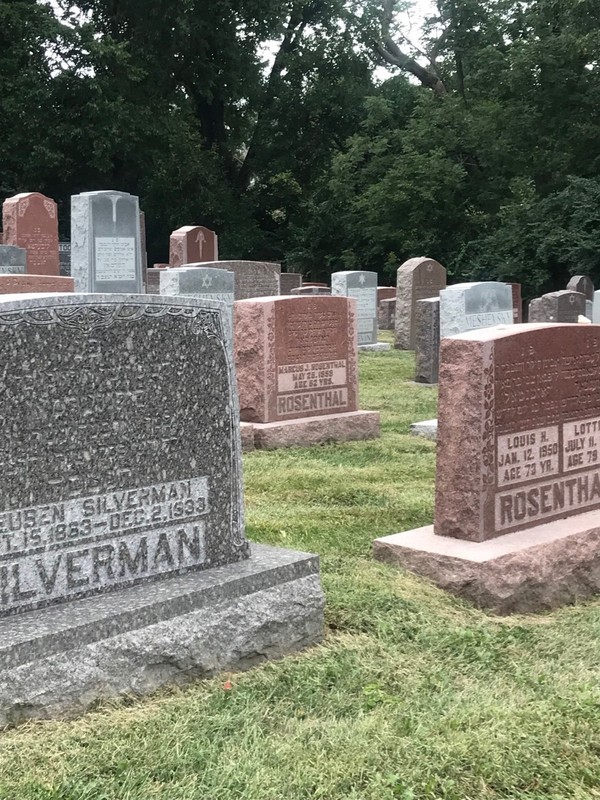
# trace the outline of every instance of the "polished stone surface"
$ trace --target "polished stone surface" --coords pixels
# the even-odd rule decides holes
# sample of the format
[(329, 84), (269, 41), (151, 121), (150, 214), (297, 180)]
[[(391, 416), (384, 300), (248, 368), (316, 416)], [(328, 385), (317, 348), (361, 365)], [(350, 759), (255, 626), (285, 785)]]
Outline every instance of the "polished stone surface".
[(600, 337), (594, 325), (530, 324), (489, 328), (442, 340), (439, 387), (435, 527), (436, 534), (477, 541), (481, 541), (600, 508)]
[(235, 292), (235, 274), (222, 269), (216, 269), (199, 264), (190, 264), (177, 268), (158, 270), (159, 294), (177, 296), (189, 296), (217, 301), (225, 304), (230, 325), (233, 325), (233, 308)]
[(33, 274), (59, 276), (58, 220), (57, 205), (53, 199), (36, 192), (18, 194), (5, 200), (3, 206), (3, 243), (27, 249), (27, 272)]
[(440, 337), (444, 338), (472, 330), (476, 330), (498, 325), (514, 325), (512, 290), (507, 284), (496, 282), (473, 282), (453, 285), (440, 292)]
[(22, 274), (26, 272), (27, 258), (27, 253), (26, 249), (12, 245), (4, 245), (0, 244), (0, 274)]
[(0, 302), (0, 330), (4, 425), (0, 454), (3, 479), (0, 488), (0, 616), (191, 570), (217, 566), (247, 557), (248, 546), (244, 536), (238, 408), (228, 332), (223, 305), (206, 300), (138, 295), (31, 295)]
[(239, 301), (235, 305), (235, 360), (242, 422), (268, 423), (358, 410), (358, 388), (355, 302), (345, 297), (316, 296), (304, 297), (288, 296)]
[(298, 273), (281, 273), (279, 276), (279, 294), (282, 295), (290, 294), (293, 289), (301, 287), (302, 283), (302, 274)]
[(123, 192), (108, 190), (82, 193), (71, 197), (71, 274), (75, 281), (75, 291), (82, 292), (141, 294), (144, 290), (139, 203), (137, 196)]
[(356, 300), (356, 310), (358, 341), (358, 346), (365, 345), (372, 345), (377, 343), (377, 273), (366, 271), (343, 271), (331, 274), (331, 295), (336, 296), (347, 296)]
[(440, 331), (440, 302), (439, 297), (417, 301), (415, 317), (415, 381), (419, 383), (434, 384), (438, 383), (439, 365)]
[(215, 232), (203, 226), (184, 226), (172, 232), (170, 237), (169, 258), (169, 266), (178, 267), (192, 263), (218, 261), (218, 238)]
[(528, 322), (533, 323), (577, 323), (580, 315), (586, 315), (586, 299), (583, 293), (570, 290), (561, 290), (554, 292), (548, 293), (530, 301), (528, 313)]
[(235, 300), (240, 300), (258, 297), (273, 296), (279, 296), (279, 278), (281, 271), (281, 264), (274, 262), (263, 262), (231, 260), (227, 261), (214, 261), (204, 265), (208, 267), (226, 270), (235, 274)]

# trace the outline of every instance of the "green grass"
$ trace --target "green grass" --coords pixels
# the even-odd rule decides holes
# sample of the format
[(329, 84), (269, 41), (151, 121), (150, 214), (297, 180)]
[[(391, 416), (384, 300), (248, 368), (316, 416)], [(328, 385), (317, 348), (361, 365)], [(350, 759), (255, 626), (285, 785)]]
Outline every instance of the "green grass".
[[(294, 800), (306, 797), (333, 800), (465, 800), (476, 799), (581, 800), (600, 797), (600, 600), (541, 616), (497, 618), (472, 608), (414, 576), (373, 562), (369, 555), (373, 537), (431, 522), (434, 478), (434, 444), (408, 436), (409, 422), (435, 416), (436, 391), (410, 383), (413, 357), (403, 352), (361, 355), (361, 407), (382, 411), (383, 433), (381, 441), (249, 454), (245, 459), (248, 534), (252, 539), (320, 553), (327, 600), (327, 630), (323, 645), (246, 673), (223, 676), (148, 698), (105, 706), (75, 722), (35, 723), (0, 734), (0, 799), (36, 800)], [(231, 677), (233, 689), (224, 690), (225, 678)]]

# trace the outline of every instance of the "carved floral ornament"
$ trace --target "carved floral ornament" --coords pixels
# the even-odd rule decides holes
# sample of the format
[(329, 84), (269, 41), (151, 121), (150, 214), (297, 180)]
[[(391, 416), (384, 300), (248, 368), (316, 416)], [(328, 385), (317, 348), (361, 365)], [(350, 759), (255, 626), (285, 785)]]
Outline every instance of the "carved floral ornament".
[(117, 321), (134, 321), (143, 317), (158, 318), (166, 315), (182, 317), (191, 321), (191, 332), (195, 335), (204, 334), (208, 337), (224, 341), (224, 334), (219, 310), (201, 309), (183, 306), (141, 305), (114, 304), (116, 305), (82, 306), (69, 306), (34, 309), (21, 309), (0, 314), (0, 326), (13, 326), (21, 324), (36, 325), (45, 325), (54, 324), (88, 333), (97, 329), (110, 327)]

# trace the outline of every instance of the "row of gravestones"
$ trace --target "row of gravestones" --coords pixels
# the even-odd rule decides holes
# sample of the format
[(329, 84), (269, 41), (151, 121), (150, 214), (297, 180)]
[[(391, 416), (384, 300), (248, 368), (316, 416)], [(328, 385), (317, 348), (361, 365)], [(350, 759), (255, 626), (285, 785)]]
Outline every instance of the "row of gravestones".
[[(333, 275), (331, 291), (323, 285), (310, 284), (302, 286), (301, 275), (281, 274), (280, 265), (266, 262), (218, 261), (218, 240), (215, 233), (201, 226), (185, 226), (173, 232), (170, 239), (169, 264), (147, 270), (145, 264), (143, 221), (137, 197), (124, 192), (98, 191), (73, 196), (71, 203), (70, 277), (61, 277), (57, 209), (55, 201), (38, 193), (21, 194), (7, 200), (3, 204), (4, 252), (0, 256), (12, 272), (27, 273), (30, 277), (5, 277), (12, 291), (71, 291), (103, 293), (144, 293), (146, 282), (151, 293), (203, 296), (207, 294), (226, 302), (254, 297), (279, 295), (282, 291), (300, 294), (331, 294), (355, 297), (358, 308), (358, 346), (377, 347), (377, 275), (370, 272), (341, 272)], [(196, 273), (193, 269), (201, 265), (213, 268), (211, 273)], [(217, 274), (217, 270), (225, 271), (227, 276)], [(63, 256), (68, 253), (63, 242)]]
[[(415, 350), (416, 382), (434, 384), (438, 379), (439, 353), (440, 340), (464, 332), (502, 324), (507, 325), (521, 322), (521, 298), (520, 285), (494, 282), (478, 282), (446, 286), (446, 271), (439, 263), (430, 259), (418, 258), (407, 262), (398, 269), (396, 297), (380, 300), (380, 318), (389, 319), (392, 315), (396, 349)], [(570, 281), (566, 290), (548, 294), (531, 301), (529, 308), (529, 322), (563, 322), (596, 321), (596, 314), (600, 317), (600, 300), (594, 305), (594, 287), (588, 276), (575, 276)]]
[[(143, 691), (262, 657), (279, 655), (319, 640), (322, 630), (323, 600), (316, 557), (248, 543), (244, 535), (238, 404), (224, 305), (190, 298), (74, 294), (5, 300), (0, 317), (4, 398), (2, 509), (0, 523), (0, 725), (32, 716), (72, 713), (113, 694)], [(422, 574), (476, 602), (503, 612), (536, 610), (583, 597), (600, 589), (600, 337), (593, 326), (557, 325), (491, 327), (448, 338), (442, 341), (435, 525), (376, 541), (376, 555)], [(275, 297), (241, 301), (235, 350), (242, 379), (239, 402), (244, 419), (284, 438), (301, 416), (316, 428), (347, 414), (350, 425), (362, 424), (356, 396), (356, 303), (344, 297)], [(32, 365), (44, 363), (43, 380)]]
[[(379, 436), (379, 414), (358, 409), (357, 344), (357, 302), (347, 297), (268, 297), (238, 301), (234, 348), (224, 305), (204, 299), (166, 296), (72, 294), (5, 299), (0, 316), (5, 419), (0, 522), (0, 726), (30, 717), (72, 713), (113, 694), (150, 691), (160, 685), (296, 650), (321, 639), (323, 620), (323, 599), (316, 556), (250, 544), (244, 536), (239, 419), (266, 447)], [(43, 381), (34, 365), (44, 362)]]
[[(244, 536), (239, 421), (256, 428), (267, 443), (292, 442), (300, 425), (314, 441), (341, 424), (377, 435), (379, 415), (358, 410), (356, 351), (360, 297), (266, 297), (239, 301), (233, 349), (224, 304), (176, 296), (74, 294), (5, 301), (0, 319), (3, 354), (4, 410), (2, 507), (0, 525), (0, 726), (31, 716), (72, 713), (103, 697), (140, 691), (303, 647), (321, 638), (324, 604), (316, 556), (249, 544)], [(502, 611), (553, 605), (599, 588), (598, 523), (585, 517), (600, 508), (600, 341), (594, 329), (549, 327), (481, 330), (443, 341), (440, 398), (441, 419), (435, 528), (376, 544), (377, 552)], [(100, 242), (104, 270), (112, 251)], [(109, 238), (102, 226), (93, 229), (94, 238)], [(239, 377), (239, 400), (234, 375), (232, 349)], [(132, 250), (117, 242), (125, 258)]]

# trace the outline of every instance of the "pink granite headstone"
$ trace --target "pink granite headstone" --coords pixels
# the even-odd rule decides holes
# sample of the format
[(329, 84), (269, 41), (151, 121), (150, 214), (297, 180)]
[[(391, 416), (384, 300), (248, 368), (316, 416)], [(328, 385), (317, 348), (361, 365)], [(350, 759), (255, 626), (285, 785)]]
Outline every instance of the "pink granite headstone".
[(397, 290), (395, 287), (391, 287), (377, 286), (377, 302), (379, 303), (383, 300), (396, 299)]
[(438, 421), (435, 533), (477, 542), (600, 508), (600, 326), (534, 323), (527, 326), (482, 329), (442, 340)]
[(74, 292), (74, 279), (67, 276), (58, 276), (23, 274), (2, 274), (0, 277), (0, 295), (27, 293), (69, 293)]
[(27, 249), (27, 272), (31, 274), (60, 276), (57, 204), (53, 200), (39, 193), (21, 193), (5, 200), (3, 206), (3, 216), (4, 244), (12, 245)]
[(174, 267), (201, 262), (210, 262), (218, 260), (218, 239), (216, 233), (203, 226), (183, 226), (172, 233), (170, 237), (169, 260), (169, 266)]
[(522, 323), (522, 305), (521, 284), (517, 283), (509, 283), (512, 292), (513, 310), (513, 318), (514, 324), (518, 324)]
[(306, 297), (266, 297), (235, 302), (235, 358), (242, 422), (268, 423), (358, 411), (356, 302), (348, 297), (310, 296)]

